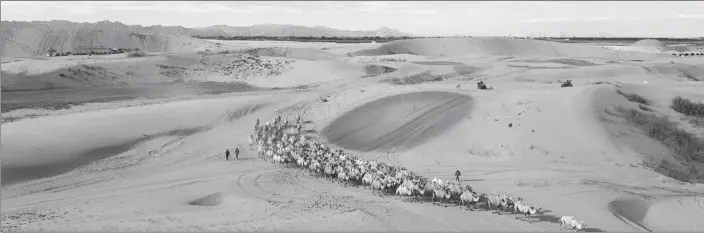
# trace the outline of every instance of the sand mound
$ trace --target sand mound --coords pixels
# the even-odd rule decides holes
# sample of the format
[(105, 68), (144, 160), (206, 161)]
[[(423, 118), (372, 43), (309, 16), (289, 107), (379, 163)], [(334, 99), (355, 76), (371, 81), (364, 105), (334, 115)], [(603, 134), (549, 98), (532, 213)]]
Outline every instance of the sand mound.
[(205, 196), (190, 202), (189, 204), (191, 205), (208, 206), (212, 206), (221, 204), (226, 195), (221, 192), (217, 192), (210, 195)]
[(382, 98), (351, 110), (333, 121), (324, 131), (323, 136), (330, 142), (343, 148), (361, 151), (384, 151), (394, 148), (398, 150), (417, 146), (447, 129), (460, 120), (468, 113), (472, 106), (472, 99), (468, 96), (456, 93), (430, 91), (403, 94)]
[(255, 48), (243, 50), (243, 52), (253, 55), (261, 56), (276, 57), (282, 57), (299, 59), (304, 60), (330, 60), (338, 57), (337, 55), (322, 51), (317, 49), (307, 48), (301, 48), (279, 47), (275, 47), (271, 48)]
[(294, 63), (293, 59), (262, 57), (245, 54), (230, 55), (216, 54), (203, 55), (199, 54), (181, 54), (177, 55), (152, 56), (135, 58), (127, 58), (123, 55), (119, 55), (84, 57), (55, 57), (44, 60), (35, 59), (3, 64), (2, 69), (2, 91), (20, 91), (95, 87), (118, 86), (124, 86), (188, 82), (239, 82), (255, 78), (277, 76), (288, 71), (290, 63)]
[(366, 74), (372, 76), (379, 75), (396, 71), (398, 69), (382, 65), (368, 65), (364, 67)]
[(285, 73), (276, 76), (247, 80), (247, 83), (259, 87), (268, 87), (272, 88), (277, 87), (281, 88), (292, 87), (308, 87), (343, 79), (358, 78), (366, 75), (364, 66), (354, 63), (335, 60), (328, 60), (308, 61), (302, 60), (290, 64)]
[(655, 50), (660, 52), (664, 52), (668, 50), (665, 44), (657, 40), (653, 39), (644, 39), (631, 44), (632, 47), (638, 47), (650, 50)]
[(700, 221), (704, 218), (704, 205), (702, 205), (704, 198), (700, 197), (684, 197), (675, 199), (657, 201), (650, 206), (650, 210), (644, 220), (648, 225), (649, 228), (654, 231), (668, 231), (697, 232), (704, 228), (704, 222)]
[(645, 225), (643, 221), (648, 213), (651, 204), (643, 200), (635, 199), (620, 199), (612, 201), (608, 204), (609, 208), (613, 215), (625, 222), (635, 224), (636, 226), (641, 228), (645, 231), (650, 231)]
[(666, 63), (668, 64), (647, 64), (643, 66), (646, 71), (654, 75), (668, 77), (676, 77), (681, 79), (677, 81), (704, 81), (704, 65), (688, 64), (682, 64), (680, 63), (672, 64)]
[(462, 55), (483, 56), (578, 56), (586, 57), (599, 56), (610, 56), (609, 50), (589, 45), (579, 44), (566, 44), (554, 42), (517, 39), (491, 38), (435, 38), (431, 39), (419, 39), (396, 41), (385, 44), (375, 49), (362, 50), (350, 53), (351, 56), (372, 56), (398, 54), (410, 54), (428, 56), (458, 56)]

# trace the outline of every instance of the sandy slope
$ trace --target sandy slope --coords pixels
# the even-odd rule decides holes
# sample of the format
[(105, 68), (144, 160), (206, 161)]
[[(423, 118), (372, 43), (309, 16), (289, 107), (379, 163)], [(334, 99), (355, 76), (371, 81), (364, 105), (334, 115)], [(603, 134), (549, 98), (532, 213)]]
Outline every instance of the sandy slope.
[(90, 28), (65, 28), (49, 27), (45, 26), (17, 28), (3, 28), (0, 32), (0, 54), (9, 57), (19, 57), (42, 56), (46, 54), (49, 50), (53, 49), (59, 52), (77, 52), (84, 47), (125, 48), (137, 48), (147, 52), (156, 52), (179, 53), (209, 50), (215, 50), (219, 47), (213, 43), (203, 40), (186, 36), (161, 35), (157, 34), (130, 34), (129, 31), (123, 31), (112, 29), (107, 30)]
[[(490, 46), (481, 49), (489, 51), (480, 56), (460, 47), (452, 58), (433, 57), (453, 49), (441, 50), (448, 42), (433, 43), (427, 41), (421, 46), (404, 48), (428, 53), (408, 56), (418, 60), (372, 62), (399, 69), (390, 73), (370, 76), (361, 69), (372, 61), (361, 58), (338, 58), (327, 61), (297, 61), (298, 71), (273, 77), (252, 79), (262, 85), (268, 82), (289, 86), (317, 83), (316, 87), (294, 91), (273, 91), (241, 95), (224, 95), (204, 101), (177, 101), (167, 104), (45, 117), (3, 125), (3, 164), (10, 153), (13, 164), (36, 164), (69, 158), (80, 151), (138, 139), (143, 131), (156, 135), (110, 157), (57, 176), (2, 187), (3, 230), (124, 231), (164, 230), (191, 231), (219, 230), (312, 231), (556, 231), (560, 215), (567, 214), (588, 222), (588, 231), (638, 231), (674, 229), (685, 231), (701, 231), (704, 227), (697, 221), (704, 212), (701, 206), (704, 186), (681, 183), (656, 173), (640, 164), (642, 158), (653, 155), (643, 152), (641, 145), (651, 145), (646, 152), (665, 149), (618, 119), (607, 118), (604, 108), (633, 105), (615, 93), (617, 81), (625, 91), (637, 92), (655, 100), (654, 110), (679, 118), (667, 109), (667, 101), (675, 93), (703, 101), (701, 85), (674, 70), (683, 69), (694, 74), (702, 65), (652, 56), (646, 61), (634, 61), (644, 57), (609, 57), (607, 53), (585, 54), (602, 48), (579, 48), (572, 56), (560, 45), (524, 48), (522, 42), (513, 45), (512, 58)], [(258, 159), (255, 153), (245, 149), (239, 160), (224, 161), (224, 149), (245, 148), (254, 119), (270, 119), (278, 114), (289, 117), (300, 114), (310, 122), (305, 127), (313, 138), (353, 150), (363, 158), (401, 164), (426, 177), (451, 178), (455, 168), (463, 171), (462, 182), (486, 193), (512, 193), (544, 208), (539, 222), (529, 223), (481, 211), (469, 212), (450, 204), (447, 208), (429, 204), (405, 203), (394, 197), (378, 197), (361, 188), (346, 187), (309, 176), (301, 170), (280, 168)], [(385, 79), (426, 71), (453, 73), (457, 66), (478, 67), (473, 73), (450, 75), (443, 81), (404, 85), (388, 84)], [(190, 134), (167, 134), (163, 133), (203, 126), (210, 128)], [(66, 154), (60, 158), (36, 152), (38, 148), (51, 148)], [(490, 91), (476, 91), (475, 80), (483, 80), (496, 89)], [(193, 201), (213, 194), (211, 205), (190, 205)], [(576, 87), (560, 89), (557, 80), (572, 79)], [(32, 144), (15, 143), (28, 137), (32, 137)], [(44, 135), (37, 135), (49, 126), (56, 127)], [(384, 151), (394, 147), (396, 152), (386, 157)], [(84, 128), (60, 128), (83, 123)], [(514, 51), (524, 51), (521, 58)], [(694, 133), (701, 129), (689, 126)], [(597, 81), (613, 83), (596, 85)]]
[(354, 56), (367, 55), (378, 55), (401, 54), (405, 53), (418, 55), (433, 56), (545, 56), (558, 57), (562, 56), (581, 57), (612, 57), (620, 55), (610, 50), (594, 46), (579, 44), (567, 44), (555, 42), (521, 39), (489, 38), (443, 38), (441, 39), (420, 39), (397, 41), (387, 43), (377, 48), (357, 51), (349, 54)]

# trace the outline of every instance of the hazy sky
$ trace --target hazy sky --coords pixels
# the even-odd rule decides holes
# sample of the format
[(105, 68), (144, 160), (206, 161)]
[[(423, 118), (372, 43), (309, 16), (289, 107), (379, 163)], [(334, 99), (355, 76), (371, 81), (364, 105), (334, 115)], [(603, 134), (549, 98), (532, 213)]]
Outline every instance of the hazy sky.
[(80, 22), (94, 22), (103, 20), (118, 21), (128, 24), (197, 27), (214, 25), (247, 26), (257, 24), (289, 24), (307, 26), (326, 26), (338, 29), (357, 30), (368, 30), (387, 27), (422, 36), (433, 35), (509, 35), (520, 36), (545, 33), (549, 36), (559, 36), (562, 32), (569, 36), (633, 36), (694, 37), (704, 36), (704, 1), (670, 1), (576, 2), (525, 2), (521, 1), (505, 2), (492, 1), (488, 2), (440, 2), (436, 1), (418, 2), (381, 2), (323, 1), (293, 2), (289, 1), (231, 2), (219, 1), (211, 2), (201, 1), (179, 2), (168, 1), (152, 2), (104, 2), (70, 1), (42, 2), (17, 2), (1, 1), (1, 20), (33, 21), (54, 20), (66, 20)]

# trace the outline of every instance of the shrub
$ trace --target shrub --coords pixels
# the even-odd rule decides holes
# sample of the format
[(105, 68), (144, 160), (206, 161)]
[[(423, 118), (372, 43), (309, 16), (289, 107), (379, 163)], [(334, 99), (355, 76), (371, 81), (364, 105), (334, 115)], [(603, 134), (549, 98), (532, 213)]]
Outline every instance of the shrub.
[(677, 158), (687, 162), (691, 161), (704, 162), (704, 140), (692, 134), (678, 128), (675, 123), (671, 122), (668, 118), (656, 116), (652, 114), (645, 113), (632, 109), (627, 109), (620, 107), (616, 110), (623, 114), (626, 120), (643, 130), (644, 133), (648, 136), (659, 141), (673, 151)]
[(685, 115), (689, 116), (704, 117), (704, 103), (699, 102), (695, 103), (687, 99), (677, 96), (672, 101), (671, 108), (676, 111)]
[(623, 96), (628, 100), (632, 102), (635, 102), (647, 105), (650, 105), (650, 101), (647, 99), (634, 93), (627, 93), (620, 91), (622, 90), (617, 90), (617, 93)]
[(697, 171), (695, 167), (691, 165), (685, 166), (679, 166), (668, 161), (664, 159), (659, 159), (654, 162), (645, 162), (644, 165), (653, 169), (657, 172), (664, 175), (675, 179), (684, 182), (697, 182), (702, 177), (698, 177)]
[(146, 54), (143, 52), (137, 51), (135, 52), (130, 52), (128, 55), (128, 57), (144, 57)]

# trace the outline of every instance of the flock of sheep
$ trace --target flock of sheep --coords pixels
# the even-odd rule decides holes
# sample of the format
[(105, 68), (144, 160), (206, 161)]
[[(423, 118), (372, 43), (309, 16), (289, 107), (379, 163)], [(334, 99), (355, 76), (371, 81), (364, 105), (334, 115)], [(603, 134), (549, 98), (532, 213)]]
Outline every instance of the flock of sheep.
[[(249, 137), (250, 150), (256, 149), (260, 158), (282, 165), (289, 165), (308, 170), (314, 177), (323, 177), (332, 181), (337, 180), (345, 186), (351, 186), (369, 188), (372, 192), (381, 196), (386, 195), (397, 195), (408, 201), (418, 201), (422, 203), (425, 199), (430, 199), (434, 205), (437, 199), (446, 207), (450, 201), (466, 207), (471, 210), (477, 209), (479, 204), (484, 205), (486, 210), (500, 215), (502, 211), (520, 215), (515, 218), (531, 222), (530, 217), (540, 213), (541, 207), (527, 204), (521, 197), (514, 197), (506, 193), (501, 195), (493, 194), (477, 193), (468, 185), (463, 186), (457, 182), (440, 180), (436, 178), (429, 180), (413, 173), (400, 165), (395, 166), (376, 161), (367, 161), (360, 159), (341, 150), (334, 150), (324, 144), (306, 139), (302, 132), (302, 124), (300, 116), (296, 117), (295, 125), (287, 119), (282, 121), (281, 115), (273, 119), (273, 124), (267, 121), (261, 126), (259, 119), (255, 120), (254, 131)], [(583, 229), (587, 224), (582, 221), (577, 221), (573, 216), (562, 216), (561, 221), (561, 230), (565, 228), (576, 231)]]

